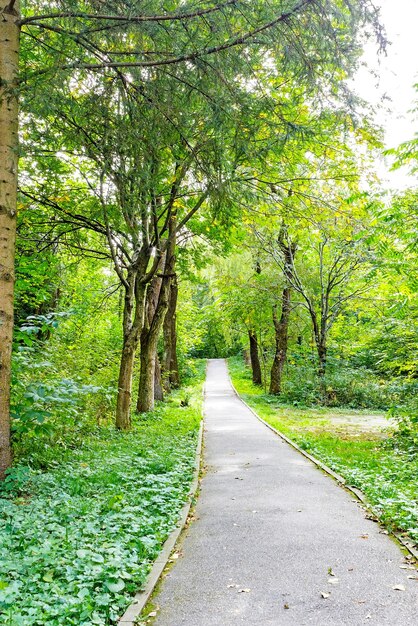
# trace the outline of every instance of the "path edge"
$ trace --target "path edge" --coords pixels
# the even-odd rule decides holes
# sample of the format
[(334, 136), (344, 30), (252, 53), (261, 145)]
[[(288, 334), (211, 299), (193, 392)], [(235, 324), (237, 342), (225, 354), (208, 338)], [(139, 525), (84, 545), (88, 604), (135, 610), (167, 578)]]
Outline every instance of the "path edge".
[[(348, 484), (345, 478), (330, 468), (321, 461), (304, 450), (295, 442), (275, 428), (265, 420), (259, 416), (253, 408), (245, 402), (235, 387), (232, 380), (227, 362), (227, 368), (229, 380), (234, 393), (256, 418), (292, 447), (324, 472), (331, 477), (343, 488), (355, 496), (368, 511), (371, 512), (378, 522), (381, 523), (377, 513), (363, 492), (359, 489)], [(413, 540), (409, 537), (401, 534), (395, 531), (386, 531), (394, 538), (418, 561), (418, 548)]]
[(161, 551), (154, 563), (148, 575), (145, 586), (142, 590), (136, 593), (132, 601), (118, 622), (118, 626), (135, 626), (136, 623), (159, 581), (162, 574), (168, 563), (171, 554), (179, 538), (186, 526), (194, 498), (198, 490), (202, 458), (202, 452), (204, 425), (204, 402), (206, 391), (206, 379), (203, 389), (202, 418), (200, 424), (194, 464), (195, 468), (187, 499), (180, 512), (178, 521), (176, 527), (170, 534), (164, 543)]

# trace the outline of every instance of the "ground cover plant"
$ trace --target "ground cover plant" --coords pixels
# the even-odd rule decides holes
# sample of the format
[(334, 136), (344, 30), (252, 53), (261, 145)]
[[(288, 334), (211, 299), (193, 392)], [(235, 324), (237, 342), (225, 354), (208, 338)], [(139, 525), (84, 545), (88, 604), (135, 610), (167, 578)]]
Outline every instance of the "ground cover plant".
[(252, 384), (250, 371), (239, 356), (229, 359), (229, 368), (233, 383), (241, 396), (262, 418), (345, 478), (349, 484), (363, 491), (381, 520), (389, 528), (406, 532), (418, 543), (418, 486), (416, 478), (418, 470), (418, 456), (412, 448), (401, 444), (398, 435), (392, 436), (397, 424), (392, 422), (382, 423), (382, 413), (341, 408), (294, 406), (284, 403), (277, 397), (266, 394), (261, 387)]
[(120, 433), (110, 426), (99, 428), (68, 454), (61, 455), (60, 446), (56, 446), (56, 458), (47, 471), (31, 468), (23, 457), (9, 474), (0, 490), (0, 622), (8, 626), (73, 624), (78, 626), (115, 624), (144, 580), (165, 539), (176, 524), (180, 507), (186, 498), (193, 473), (197, 436), (201, 415), (201, 392), (204, 375), (204, 362), (197, 362), (194, 368), (193, 382), (173, 393), (165, 404), (159, 404), (154, 411), (135, 420), (131, 433)]

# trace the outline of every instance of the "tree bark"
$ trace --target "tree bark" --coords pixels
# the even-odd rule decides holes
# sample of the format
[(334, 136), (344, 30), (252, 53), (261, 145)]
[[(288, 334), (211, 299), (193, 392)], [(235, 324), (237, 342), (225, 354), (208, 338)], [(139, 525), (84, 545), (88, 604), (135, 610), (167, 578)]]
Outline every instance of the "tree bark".
[(0, 0), (0, 478), (4, 477), (5, 472), (12, 462), (10, 435), (10, 395), (13, 322), (14, 278), (15, 280), (14, 266), (16, 227), (17, 195), (18, 137), (18, 104), (17, 87), (19, 51), (19, 3), (8, 0)]
[(141, 346), (140, 361), (140, 374), (137, 405), (136, 409), (139, 413), (153, 410), (155, 397), (155, 373), (157, 354), (157, 344), (163, 321), (165, 312), (168, 305), (168, 295), (166, 286), (162, 283), (159, 290), (158, 302), (153, 312), (151, 312), (150, 321), (144, 325), (141, 333), (140, 342)]
[(327, 352), (327, 348), (325, 340), (320, 339), (317, 345), (318, 361), (318, 375), (322, 380), (325, 376), (326, 370)]
[(128, 275), (125, 290), (123, 317), (123, 345), (119, 372), (118, 385), (118, 391), (116, 413), (116, 428), (123, 430), (129, 430), (131, 427), (131, 417), (130, 412), (132, 392), (132, 384), (135, 356), (137, 349), (141, 330), (143, 326), (145, 305), (145, 286), (137, 283), (137, 273), (132, 271)]
[(141, 336), (140, 361), (140, 375), (137, 404), (136, 409), (139, 413), (153, 410), (155, 397), (154, 394), (155, 367), (156, 351), (158, 336), (156, 333), (152, 333), (148, 330), (143, 329)]
[(317, 372), (322, 386), (326, 371), (327, 349), (327, 330), (322, 318), (320, 324), (318, 321), (318, 317), (312, 306), (310, 306), (309, 310), (311, 317), (313, 327), (313, 331), (318, 360), (318, 368)]
[(165, 258), (162, 258), (159, 265), (157, 272), (147, 289), (145, 319), (140, 338), (140, 376), (136, 411), (141, 412), (145, 412), (154, 408), (155, 392), (156, 366), (158, 337), (158, 329), (153, 326), (153, 321), (157, 312), (162, 285), (162, 279), (157, 273), (164, 270), (165, 262)]
[(176, 309), (177, 311), (178, 289), (177, 276), (174, 274), (171, 281), (168, 308), (164, 320), (163, 328), (164, 344), (163, 366), (164, 380), (164, 387), (167, 392), (172, 388), (177, 388), (180, 384), (178, 367), (177, 348)]
[(273, 321), (275, 329), (275, 353), (271, 371), (270, 386), (269, 393), (278, 396), (281, 392), (283, 369), (287, 359), (288, 339), (288, 332), (290, 313), (291, 295), (291, 291), (290, 287), (284, 287), (282, 295), (282, 308), (280, 320), (277, 317), (277, 312), (275, 306), (273, 310)]
[(176, 229), (176, 216), (172, 215), (169, 228), (169, 239), (166, 252), (162, 279), (157, 274), (149, 288), (149, 293), (147, 297), (147, 312), (140, 338), (141, 343), (140, 374), (137, 405), (137, 412), (141, 413), (153, 410), (154, 402), (155, 364), (158, 340), (163, 324), (168, 305), (170, 285), (174, 270), (175, 263)]
[(118, 391), (116, 415), (116, 427), (121, 430), (129, 430), (131, 427), (131, 420), (130, 411), (132, 391), (132, 385), (133, 371), (136, 348), (136, 343), (133, 339), (127, 340), (122, 350), (118, 383)]
[(155, 360), (154, 384), (154, 397), (155, 401), (164, 401), (164, 390), (162, 382), (162, 375), (160, 359), (157, 353), (156, 355)]
[(248, 333), (249, 337), (250, 349), (250, 354), (252, 373), (252, 380), (254, 384), (258, 385), (262, 385), (262, 372), (259, 357), (258, 344), (258, 340), (256, 334), (253, 330), (249, 330)]
[(273, 309), (273, 321), (275, 329), (275, 354), (271, 370), (270, 387), (270, 393), (278, 396), (281, 392), (283, 369), (287, 359), (288, 341), (288, 331), (291, 308), (291, 287), (293, 276), (294, 257), (297, 249), (297, 243), (289, 240), (285, 239), (285, 227), (283, 226), (279, 233), (278, 240), (279, 245), (284, 258), (284, 263), (283, 270), (285, 285), (282, 291), (282, 307), (280, 321), (277, 317), (277, 311), (275, 306)]

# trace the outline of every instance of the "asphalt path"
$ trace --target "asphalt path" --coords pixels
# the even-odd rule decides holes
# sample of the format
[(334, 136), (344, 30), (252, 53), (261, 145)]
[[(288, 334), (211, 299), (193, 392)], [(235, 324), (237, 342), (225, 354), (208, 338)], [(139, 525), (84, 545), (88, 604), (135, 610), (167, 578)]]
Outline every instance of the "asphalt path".
[(174, 566), (164, 580), (154, 602), (159, 608), (155, 624), (159, 626), (221, 626), (248, 625), (302, 626), (314, 624), (319, 626), (366, 625), (416, 626), (418, 622), (418, 581), (407, 577), (416, 576), (416, 570), (409, 569), (398, 545), (374, 522), (368, 519), (353, 497), (260, 422), (233, 392), (224, 360), (211, 360), (208, 366), (205, 406), (205, 472), (193, 522), (187, 531)]

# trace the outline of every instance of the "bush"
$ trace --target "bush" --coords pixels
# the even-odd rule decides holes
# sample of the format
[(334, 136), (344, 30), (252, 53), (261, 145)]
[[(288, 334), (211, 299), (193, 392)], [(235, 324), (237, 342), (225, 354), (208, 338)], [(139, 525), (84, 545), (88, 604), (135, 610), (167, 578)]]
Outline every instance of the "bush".
[(415, 405), (408, 408), (400, 407), (393, 407), (388, 411), (388, 416), (394, 418), (397, 424), (397, 428), (392, 438), (386, 443), (389, 445), (402, 452), (406, 453), (412, 458), (418, 457), (418, 401), (415, 399)]
[[(299, 354), (290, 354), (284, 373), (280, 402), (300, 406), (323, 405), (333, 407), (344, 407), (358, 409), (387, 410), (394, 406), (403, 407), (409, 407), (413, 402), (414, 397), (418, 396), (418, 379), (402, 377), (387, 379), (380, 378), (372, 371), (364, 367), (351, 367), (344, 361), (330, 357), (328, 361), (328, 368), (323, 384), (319, 379), (316, 372), (316, 361), (309, 355)], [(240, 368), (245, 368), (241, 357), (235, 357), (229, 361)], [(251, 378), (250, 368), (246, 367), (246, 375)], [(271, 364), (266, 368), (269, 373)], [(268, 390), (268, 380), (265, 388)]]

